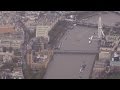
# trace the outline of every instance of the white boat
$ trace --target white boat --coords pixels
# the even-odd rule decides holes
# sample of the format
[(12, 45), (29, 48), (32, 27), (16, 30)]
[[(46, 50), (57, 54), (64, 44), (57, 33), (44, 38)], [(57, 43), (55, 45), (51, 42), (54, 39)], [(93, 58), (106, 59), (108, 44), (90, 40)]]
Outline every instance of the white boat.
[(83, 72), (83, 68), (80, 68), (80, 73)]
[(72, 19), (65, 19), (66, 21), (70, 21), (71, 22), (76, 21)]
[(59, 50), (62, 44), (61, 42), (58, 46), (58, 48)]
[(85, 64), (84, 64), (80, 66), (80, 73), (83, 72), (86, 66)]
[(89, 41), (89, 43), (90, 45), (92, 41)]

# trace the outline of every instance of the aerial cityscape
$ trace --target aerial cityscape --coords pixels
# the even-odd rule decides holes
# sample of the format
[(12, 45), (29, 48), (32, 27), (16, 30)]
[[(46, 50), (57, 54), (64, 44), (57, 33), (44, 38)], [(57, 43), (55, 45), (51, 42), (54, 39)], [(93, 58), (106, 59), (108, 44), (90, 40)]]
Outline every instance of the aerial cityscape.
[(120, 11), (0, 11), (0, 79), (120, 79)]

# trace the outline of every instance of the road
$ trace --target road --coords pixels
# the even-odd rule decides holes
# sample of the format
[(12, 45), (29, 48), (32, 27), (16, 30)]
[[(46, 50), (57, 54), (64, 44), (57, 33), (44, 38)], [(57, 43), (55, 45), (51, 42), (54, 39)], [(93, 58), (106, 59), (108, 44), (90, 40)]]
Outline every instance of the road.
[[(64, 55), (56, 54), (58, 55), (54, 55), (54, 60), (50, 61), (52, 62), (48, 65), (48, 68), (46, 74), (45, 73), (44, 79), (79, 79), (79, 75), (82, 79), (88, 79), (94, 62), (95, 55), (77, 55), (79, 54), (75, 55), (76, 54), (72, 55), (66, 55), (62, 54)], [(62, 42), (60, 50), (61, 49), (62, 50), (95, 50), (99, 49), (97, 47), (97, 42), (94, 42), (91, 44), (88, 43), (89, 39), (88, 41), (89, 36), (90, 36), (95, 32), (96, 34), (97, 30), (93, 28), (89, 28), (85, 27), (75, 26), (72, 30), (68, 30), (67, 32), (61, 40), (60, 42), (61, 44)], [(86, 70), (81, 73), (79, 73), (80, 66), (83, 64), (86, 64), (87, 65), (85, 69)]]

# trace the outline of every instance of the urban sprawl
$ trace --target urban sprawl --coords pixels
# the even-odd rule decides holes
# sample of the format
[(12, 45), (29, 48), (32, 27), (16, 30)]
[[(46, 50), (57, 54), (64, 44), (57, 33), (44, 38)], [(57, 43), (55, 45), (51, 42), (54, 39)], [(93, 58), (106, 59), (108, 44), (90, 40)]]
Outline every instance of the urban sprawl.
[[(53, 59), (55, 54), (93, 54), (95, 55), (95, 59), (92, 65), (92, 67), (89, 75), (89, 79), (99, 79), (116, 78), (120, 78), (120, 25), (120, 21), (115, 23), (112, 25), (108, 25), (104, 24), (104, 21), (101, 14), (105, 14), (112, 13), (117, 15), (120, 16), (120, 12), (118, 11), (64, 11), (0, 11), (0, 79), (43, 79), (44, 75), (45, 75), (47, 70), (50, 63)], [(63, 43), (58, 44), (61, 39), (66, 33), (68, 29), (71, 30), (77, 26), (84, 27), (92, 28), (96, 29), (96, 32), (89, 36), (87, 44), (92, 45), (92, 43), (97, 42), (98, 46), (98, 50), (93, 51), (87, 50), (62, 50), (61, 47)], [(84, 63), (80, 65), (79, 70), (79, 75), (78, 79), (82, 78), (81, 73), (85, 73), (84, 72), (87, 68), (87, 64)], [(97, 22), (92, 22), (88, 19), (94, 16), (98, 16), (97, 18)], [(59, 26), (62, 25), (62, 27)]]

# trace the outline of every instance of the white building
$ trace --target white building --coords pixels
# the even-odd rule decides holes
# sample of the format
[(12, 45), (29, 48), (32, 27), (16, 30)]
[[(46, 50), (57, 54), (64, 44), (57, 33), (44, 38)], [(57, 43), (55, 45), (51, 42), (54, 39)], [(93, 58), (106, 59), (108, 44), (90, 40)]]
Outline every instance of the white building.
[(50, 26), (37, 26), (36, 29), (36, 37), (43, 37), (48, 39), (49, 42), (49, 38), (48, 33), (50, 29)]

